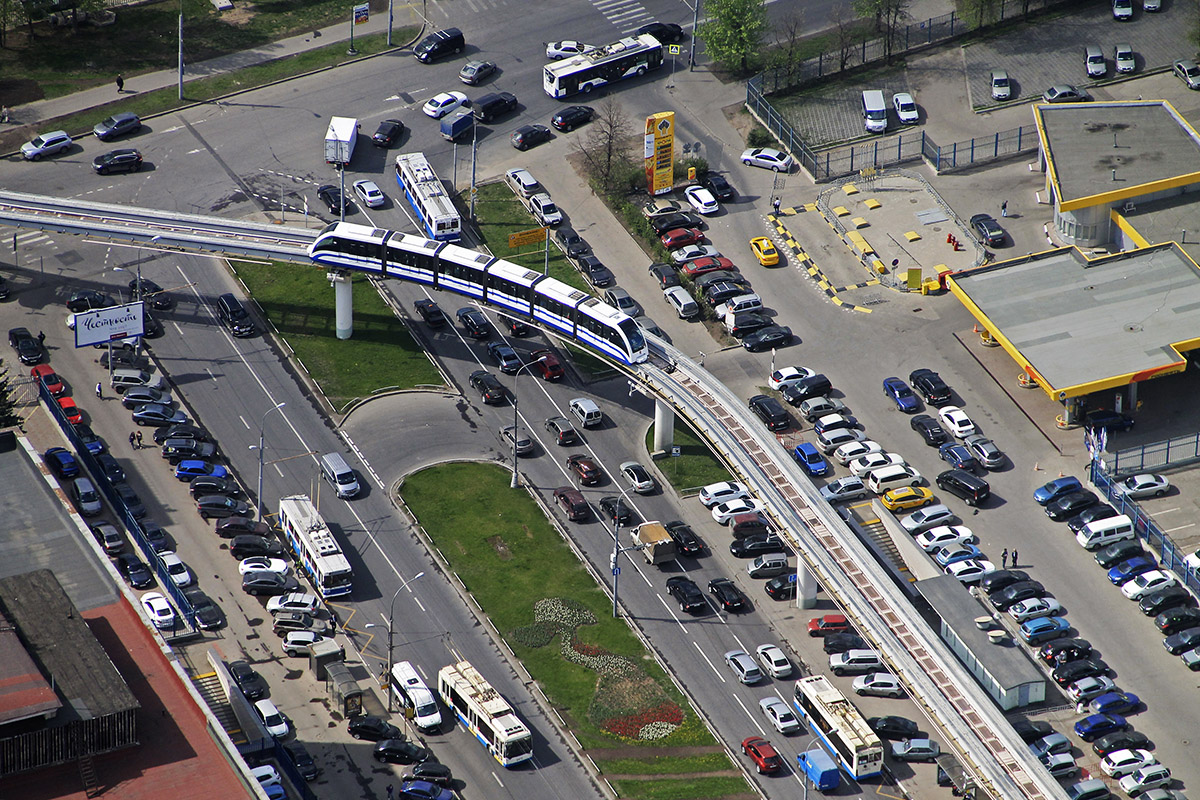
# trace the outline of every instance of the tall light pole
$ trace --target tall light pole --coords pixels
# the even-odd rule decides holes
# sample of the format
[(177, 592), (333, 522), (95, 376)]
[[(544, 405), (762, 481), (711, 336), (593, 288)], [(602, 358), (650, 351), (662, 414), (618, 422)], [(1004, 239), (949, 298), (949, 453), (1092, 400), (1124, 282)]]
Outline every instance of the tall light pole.
[(388, 640), (387, 647), (388, 651), (387, 670), (385, 677), (385, 684), (387, 688), (388, 703), (387, 708), (388, 712), (392, 714), (392, 699), (394, 694), (391, 690), (391, 680), (393, 665), (394, 604), (400, 592), (406, 588), (409, 584), (422, 577), (425, 573), (421, 571), (414, 576), (404, 581), (394, 594), (390, 606), (388, 618)]
[[(622, 548), (619, 543), (620, 522), (614, 515), (613, 524), (614, 547), (610, 557), (610, 565), (612, 574), (613, 602), (613, 618), (618, 617), (618, 592), (620, 568), (619, 563), (619, 557), (622, 553), (633, 550), (643, 550), (643, 545), (633, 545)], [(618, 502), (625, 500), (623, 492)]]
[(256, 518), (261, 521), (262, 515), (263, 471), (264, 465), (265, 433), (265, 424), (267, 416), (272, 412), (282, 409), (287, 403), (281, 402), (275, 406), (267, 410), (262, 416), (260, 422), (258, 450), (258, 475), (256, 501)]
[[(510, 488), (514, 489), (518, 488), (518, 454), (517, 450), (518, 428), (519, 421), (518, 414), (518, 403), (517, 396), (514, 391), (512, 394), (512, 402), (514, 414), (513, 434), (512, 438), (513, 444), (513, 465)], [(526, 368), (544, 362), (547, 358), (543, 356), (538, 359), (521, 365), (514, 373), (514, 383), (521, 370)]]

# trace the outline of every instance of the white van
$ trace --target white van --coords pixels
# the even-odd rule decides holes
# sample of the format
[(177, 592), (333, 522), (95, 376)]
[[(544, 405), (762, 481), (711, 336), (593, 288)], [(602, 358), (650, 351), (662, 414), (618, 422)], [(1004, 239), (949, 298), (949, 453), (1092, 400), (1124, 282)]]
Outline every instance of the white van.
[(320, 467), (322, 475), (335, 489), (338, 498), (348, 498), (357, 495), (360, 489), (355, 473), (340, 453), (328, 453), (320, 457)]
[(420, 729), (428, 731), (439, 731), (443, 721), (440, 709), (434, 696), (411, 663), (403, 660), (392, 667), (392, 688), (399, 701), (406, 707), (414, 710), (414, 721)]
[(887, 108), (882, 90), (864, 90), (862, 94), (862, 113), (866, 131), (870, 133), (884, 133), (887, 128)]
[(876, 495), (881, 495), (892, 489), (907, 486), (918, 486), (922, 481), (922, 476), (913, 468), (904, 464), (898, 464), (880, 468), (871, 472), (866, 478), (867, 487)]
[(1087, 550), (1093, 551), (1117, 542), (1134, 538), (1135, 534), (1133, 523), (1130, 517), (1126, 515), (1119, 515), (1114, 517), (1095, 521), (1088, 524), (1076, 534), (1076, 538), (1078, 543)]
[(595, 402), (586, 398), (576, 398), (569, 401), (569, 406), (572, 412), (579, 420), (582, 426), (586, 428), (598, 426), (603, 423), (603, 413)]
[(664, 299), (674, 308), (681, 319), (689, 319), (697, 316), (700, 312), (699, 306), (682, 286), (673, 286), (664, 290)]
[(763, 308), (760, 296), (754, 293), (748, 293), (736, 296), (717, 306), (714, 311), (718, 319), (726, 319), (731, 315), (744, 312), (759, 311)]

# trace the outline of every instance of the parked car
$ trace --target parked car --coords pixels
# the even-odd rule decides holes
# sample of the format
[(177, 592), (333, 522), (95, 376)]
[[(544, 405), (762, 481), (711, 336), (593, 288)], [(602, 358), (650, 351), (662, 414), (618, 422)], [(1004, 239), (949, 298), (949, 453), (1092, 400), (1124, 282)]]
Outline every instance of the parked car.
[(401, 739), (390, 739), (377, 742), (373, 751), (373, 756), (375, 760), (385, 763), (400, 764), (415, 764), (427, 761), (432, 758), (432, 752), (426, 748)]
[(367, 715), (360, 716), (351, 717), (347, 725), (347, 731), (352, 738), (359, 740), (366, 740), (376, 742), (387, 739), (404, 739), (404, 733), (396, 726), (379, 717)]
[(794, 163), (791, 156), (773, 148), (749, 148), (740, 154), (740, 160), (746, 165), (769, 169), (777, 172), (781, 171), (786, 172), (790, 171)]
[(248, 516), (251, 511), (250, 506), (244, 501), (223, 495), (209, 495), (196, 498), (197, 510), (203, 520), (207, 520), (211, 518), (236, 517)]
[(900, 761), (934, 761), (940, 754), (940, 748), (937, 742), (927, 738), (911, 738), (893, 743), (891, 753), (894, 759)]
[(559, 111), (551, 118), (551, 124), (557, 131), (568, 132), (592, 120), (596, 114), (592, 107), (583, 105), (573, 105)]

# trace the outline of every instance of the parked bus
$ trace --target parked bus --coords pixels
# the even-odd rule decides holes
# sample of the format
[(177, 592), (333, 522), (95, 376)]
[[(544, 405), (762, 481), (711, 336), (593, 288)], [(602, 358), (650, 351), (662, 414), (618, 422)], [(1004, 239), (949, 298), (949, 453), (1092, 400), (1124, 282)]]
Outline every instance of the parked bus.
[(438, 673), (438, 693), (443, 701), (455, 714), (464, 726), (473, 733), (499, 763), (507, 768), (532, 758), (532, 733), (516, 715), (508, 703), (480, 674), (470, 663), (464, 660), (444, 667)]
[(637, 36), (627, 37), (589, 52), (549, 64), (543, 68), (544, 91), (553, 98), (563, 98), (580, 92), (589, 93), (595, 88), (627, 78), (642, 75), (661, 66), (663, 62), (663, 48), (659, 40), (647, 33)]
[(438, 177), (422, 153), (399, 154), (396, 159), (396, 171), (397, 183), (417, 216), (428, 238), (442, 241), (457, 241), (461, 235), (461, 217)]
[(352, 569), (345, 555), (341, 552), (332, 532), (314, 507), (309, 497), (302, 495), (281, 498), (279, 509), (279, 519), (286, 538), (298, 561), (321, 596), (325, 598), (347, 595), (352, 591)]
[(794, 705), (809, 727), (846, 773), (857, 781), (880, 774), (883, 762), (883, 746), (879, 738), (870, 728), (855, 706), (842, 695), (824, 676), (816, 675), (797, 680), (794, 696)]

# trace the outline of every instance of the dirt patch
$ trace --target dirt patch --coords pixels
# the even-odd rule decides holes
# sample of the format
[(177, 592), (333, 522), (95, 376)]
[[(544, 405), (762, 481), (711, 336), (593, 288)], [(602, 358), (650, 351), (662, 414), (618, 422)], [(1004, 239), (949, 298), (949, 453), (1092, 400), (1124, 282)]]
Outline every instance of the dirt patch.
[(252, 4), (244, 6), (239, 5), (230, 10), (223, 12), (220, 17), (221, 21), (228, 24), (238, 26), (245, 26), (257, 16), (257, 8)]
[(511, 560), (512, 556), (510, 549), (500, 536), (494, 536), (487, 540), (502, 561)]
[(736, 129), (745, 143), (748, 139), (750, 131), (760, 123), (747, 111), (744, 103), (739, 102), (723, 107), (722, 111), (728, 123)]

